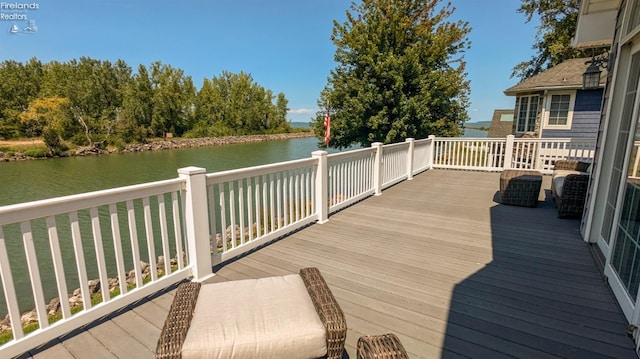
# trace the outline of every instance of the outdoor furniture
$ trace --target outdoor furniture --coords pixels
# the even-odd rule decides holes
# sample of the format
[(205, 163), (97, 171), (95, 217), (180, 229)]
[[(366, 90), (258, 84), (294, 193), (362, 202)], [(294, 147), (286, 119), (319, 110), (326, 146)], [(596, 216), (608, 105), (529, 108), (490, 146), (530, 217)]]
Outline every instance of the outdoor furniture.
[(224, 282), (212, 284), (183, 283), (178, 288), (157, 344), (156, 358), (231, 358), (342, 358), (346, 336), (346, 323), (343, 313), (318, 269), (314, 268), (304, 268), (297, 274), (275, 277)]
[(528, 170), (517, 170), (507, 169), (502, 171), (500, 178), (500, 200), (501, 204), (518, 206), (535, 207), (537, 204), (542, 182), (542, 176), (540, 172)]
[(558, 218), (581, 218), (583, 211), (588, 187), (590, 167), (591, 163), (574, 160), (557, 160), (554, 164), (554, 170), (552, 176), (552, 183), (551, 187), (552, 197), (558, 210)]
[(409, 357), (405, 349), (396, 335), (392, 333), (372, 336), (364, 336), (359, 338), (357, 346), (357, 359), (408, 359)]

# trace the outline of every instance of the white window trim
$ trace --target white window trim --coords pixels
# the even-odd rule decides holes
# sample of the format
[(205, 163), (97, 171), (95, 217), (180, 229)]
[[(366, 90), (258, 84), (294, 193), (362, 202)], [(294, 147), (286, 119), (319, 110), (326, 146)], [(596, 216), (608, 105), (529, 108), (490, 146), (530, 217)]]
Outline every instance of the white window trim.
[[(574, 110), (576, 94), (576, 90), (572, 91), (550, 92), (545, 96), (543, 115), (542, 113), (543, 122), (543, 129), (556, 130), (570, 130), (572, 127), (572, 122)], [(567, 122), (563, 125), (549, 124), (550, 111), (551, 101), (553, 95), (570, 95), (569, 110), (567, 116)]]
[[(535, 132), (537, 129), (535, 124), (539, 115), (541, 105), (541, 101), (544, 100), (542, 96), (538, 94), (531, 94), (529, 95), (523, 95), (517, 96), (516, 104), (517, 104), (514, 121), (515, 121), (515, 133), (520, 134), (531, 132)], [(518, 130), (518, 126), (520, 119), (520, 102), (522, 97), (529, 97), (528, 104), (527, 113), (527, 117), (529, 113), (529, 109), (531, 105), (531, 98), (536, 97), (538, 98), (538, 102), (536, 106), (536, 116), (532, 118), (528, 118), (528, 120), (525, 124), (525, 130), (523, 131)], [(534, 131), (528, 131), (529, 124), (533, 120)]]

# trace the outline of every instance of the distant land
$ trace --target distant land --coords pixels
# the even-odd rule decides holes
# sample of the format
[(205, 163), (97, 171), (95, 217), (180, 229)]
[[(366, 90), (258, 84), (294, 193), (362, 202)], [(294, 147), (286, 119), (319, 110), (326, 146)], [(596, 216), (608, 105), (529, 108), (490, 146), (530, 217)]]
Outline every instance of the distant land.
[(310, 128), (310, 123), (308, 122), (290, 122), (290, 126), (293, 128)]
[(480, 121), (476, 122), (469, 122), (465, 123), (464, 127), (467, 128), (489, 128), (491, 124), (491, 121)]

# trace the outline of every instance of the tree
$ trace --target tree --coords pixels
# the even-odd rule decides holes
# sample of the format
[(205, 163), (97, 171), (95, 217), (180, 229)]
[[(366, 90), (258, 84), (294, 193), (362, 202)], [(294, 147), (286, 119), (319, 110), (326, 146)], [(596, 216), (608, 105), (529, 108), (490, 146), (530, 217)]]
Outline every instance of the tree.
[(190, 123), (193, 118), (193, 110), (196, 93), (195, 87), (190, 76), (185, 76), (183, 70), (174, 68), (172, 66), (163, 64), (159, 62), (155, 62), (150, 65), (151, 82), (153, 91), (152, 102), (153, 107), (151, 121), (151, 129), (153, 134), (165, 136), (167, 132), (175, 132), (179, 135), (183, 133), (186, 129), (190, 127)]
[(62, 138), (68, 128), (72, 126), (69, 99), (55, 96), (51, 97), (34, 99), (29, 105), (28, 109), (19, 115), (20, 120), (30, 129), (28, 133), (31, 137), (43, 135), (44, 141), (48, 148), (51, 154), (55, 155), (61, 153), (66, 149), (62, 144)]
[(536, 16), (540, 18), (540, 24), (537, 28), (536, 41), (531, 48), (537, 53), (532, 56), (530, 60), (521, 62), (513, 68), (512, 77), (517, 77), (523, 80), (533, 76), (568, 59), (597, 55), (606, 51), (605, 47), (601, 49), (580, 50), (572, 47), (571, 42), (576, 30), (580, 0), (521, 0), (521, 5), (517, 12), (525, 14), (527, 24)]
[[(387, 143), (403, 140), (408, 137), (424, 138), (429, 135), (456, 136), (461, 134), (461, 125), (469, 118), (466, 109), (468, 103), (469, 83), (466, 79), (464, 53), (469, 45), (467, 35), (470, 30), (467, 22), (452, 22), (448, 21), (454, 10), (450, 5), (440, 6), (440, 0), (364, 0), (358, 4), (352, 3), (351, 12), (347, 11), (347, 21), (341, 24), (334, 20), (332, 39), (337, 48), (334, 57), (338, 65), (331, 74), (318, 102), (319, 108), (331, 107), (331, 138), (329, 146), (343, 148), (357, 143), (365, 146), (377, 141)], [(317, 138), (324, 138), (323, 122), (325, 111), (321, 109), (312, 122)]]
[(42, 63), (34, 58), (25, 64), (9, 60), (0, 63), (0, 138), (12, 138), (26, 135), (19, 119), (19, 115), (28, 108), (30, 102), (37, 97), (40, 90), (40, 86), (43, 73), (43, 68)]
[(139, 65), (137, 72), (128, 83), (124, 91), (122, 107), (118, 124), (118, 133), (125, 142), (144, 142), (147, 138), (151, 127), (153, 112), (153, 90), (151, 80), (147, 68), (143, 65)]
[(205, 80), (197, 96), (195, 113), (198, 120), (196, 127), (191, 134), (195, 136), (208, 136), (254, 134), (279, 131), (285, 131), (289, 129), (286, 119), (288, 101), (282, 93), (278, 94), (276, 104), (273, 104), (274, 97), (273, 92), (255, 83), (251, 75), (243, 72), (236, 74), (224, 71), (220, 76)]

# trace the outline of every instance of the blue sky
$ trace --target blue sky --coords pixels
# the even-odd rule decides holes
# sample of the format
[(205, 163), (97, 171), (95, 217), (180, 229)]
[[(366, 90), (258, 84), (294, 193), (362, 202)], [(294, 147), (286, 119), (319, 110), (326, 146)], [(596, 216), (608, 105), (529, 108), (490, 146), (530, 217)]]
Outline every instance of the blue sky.
[[(34, 56), (44, 62), (55, 60), (66, 61), (83, 56), (112, 61), (123, 59), (135, 70), (139, 64), (149, 65), (156, 60), (183, 69), (199, 88), (203, 79), (221, 75), (222, 71), (250, 73), (256, 83), (276, 93), (283, 92), (289, 100), (289, 120), (306, 122), (315, 114), (320, 91), (324, 88), (330, 70), (336, 66), (333, 60), (335, 48), (330, 39), (334, 19), (342, 23), (352, 1), (340, 0), (191, 0), (187, 1), (147, 0), (22, 0), (20, 4), (37, 4), (38, 9), (14, 11), (7, 8), (14, 0), (0, 1), (0, 60), (26, 61)], [(471, 82), (471, 104), (468, 110), (472, 122), (490, 120), (494, 109), (514, 107), (514, 98), (505, 96), (502, 91), (518, 82), (510, 77), (514, 65), (531, 57), (537, 22), (525, 24), (525, 16), (516, 12), (521, 0), (450, 0), (457, 9), (453, 18), (468, 21), (472, 30), (469, 36), (471, 47), (466, 54), (468, 78)], [(24, 32), (29, 19), (38, 27), (36, 32)], [(20, 31), (12, 34), (9, 30), (15, 23)]]

